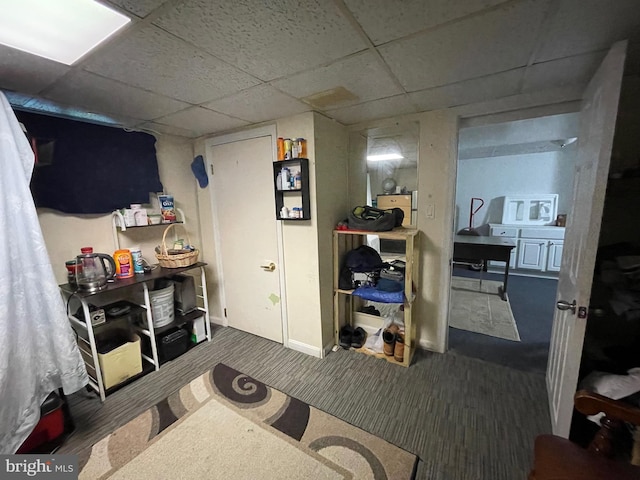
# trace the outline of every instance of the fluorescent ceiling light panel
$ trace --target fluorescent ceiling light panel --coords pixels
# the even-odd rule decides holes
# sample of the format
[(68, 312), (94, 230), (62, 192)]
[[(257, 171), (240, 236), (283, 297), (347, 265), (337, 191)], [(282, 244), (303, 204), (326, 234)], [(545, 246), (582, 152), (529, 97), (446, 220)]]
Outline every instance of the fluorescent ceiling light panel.
[(374, 161), (395, 160), (401, 159), (405, 158), (401, 155), (397, 153), (392, 153), (388, 154), (370, 155), (367, 156), (367, 160)]
[(10, 0), (0, 2), (0, 43), (36, 55), (68, 65), (72, 64), (130, 22), (129, 18), (93, 0)]

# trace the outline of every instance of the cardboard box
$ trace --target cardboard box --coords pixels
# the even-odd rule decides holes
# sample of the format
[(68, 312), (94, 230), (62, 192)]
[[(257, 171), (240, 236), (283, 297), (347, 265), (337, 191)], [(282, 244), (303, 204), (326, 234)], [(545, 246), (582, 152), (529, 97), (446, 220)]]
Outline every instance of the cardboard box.
[[(123, 330), (112, 330), (97, 338), (98, 346), (98, 357), (105, 389), (110, 388), (142, 372), (142, 361), (140, 343), (140, 337), (134, 333)], [(119, 346), (112, 348), (109, 347), (109, 342), (113, 342), (114, 338)], [(100, 344), (107, 344), (107, 349), (106, 353)]]
[(204, 315), (193, 320), (191, 332), (191, 339), (192, 343), (197, 344), (201, 342), (206, 339), (205, 319)]

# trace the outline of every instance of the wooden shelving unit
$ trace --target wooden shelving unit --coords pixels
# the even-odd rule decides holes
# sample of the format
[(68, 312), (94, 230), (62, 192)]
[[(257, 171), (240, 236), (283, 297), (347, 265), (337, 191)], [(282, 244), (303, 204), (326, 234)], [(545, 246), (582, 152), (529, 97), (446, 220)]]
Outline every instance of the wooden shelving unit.
[(340, 271), (345, 253), (365, 243), (367, 235), (376, 235), (381, 239), (405, 241), (405, 258), (404, 313), (405, 338), (404, 361), (399, 363), (391, 356), (387, 356), (382, 353), (376, 353), (363, 348), (356, 350), (361, 352), (385, 359), (390, 362), (408, 367), (411, 363), (415, 349), (416, 328), (413, 319), (413, 305), (418, 282), (420, 252), (418, 230), (411, 228), (400, 227), (386, 232), (378, 232), (347, 230), (333, 230), (334, 286), (334, 330), (335, 344), (339, 345), (339, 332), (341, 327), (347, 323), (353, 325), (355, 308), (361, 303), (360, 298), (353, 295), (353, 290), (338, 289)]

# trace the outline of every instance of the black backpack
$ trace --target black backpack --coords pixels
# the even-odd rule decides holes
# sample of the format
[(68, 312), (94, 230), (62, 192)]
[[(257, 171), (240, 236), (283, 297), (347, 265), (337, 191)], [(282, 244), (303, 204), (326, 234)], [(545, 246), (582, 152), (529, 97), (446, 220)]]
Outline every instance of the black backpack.
[(345, 255), (343, 267), (340, 270), (339, 283), (338, 287), (345, 290), (352, 289), (365, 284), (371, 285), (375, 285), (379, 276), (380, 272), (384, 265), (378, 252), (365, 244), (350, 251)]
[(368, 206), (358, 206), (349, 212), (348, 221), (349, 229), (371, 231), (388, 231), (401, 226), (404, 219), (404, 210), (397, 208), (383, 210)]

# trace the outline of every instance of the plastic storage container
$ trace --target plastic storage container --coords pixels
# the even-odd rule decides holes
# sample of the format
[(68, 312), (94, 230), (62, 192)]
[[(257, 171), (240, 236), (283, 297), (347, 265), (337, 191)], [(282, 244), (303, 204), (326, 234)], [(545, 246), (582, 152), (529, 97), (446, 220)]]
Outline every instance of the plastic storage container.
[(165, 326), (173, 322), (175, 317), (174, 308), (174, 292), (175, 288), (173, 283), (170, 283), (167, 287), (155, 290), (149, 292), (153, 323), (154, 327), (157, 328)]

